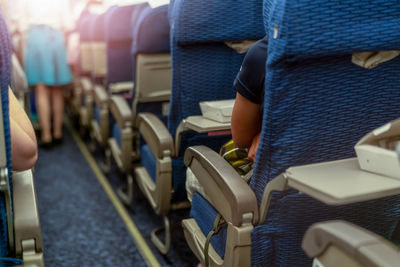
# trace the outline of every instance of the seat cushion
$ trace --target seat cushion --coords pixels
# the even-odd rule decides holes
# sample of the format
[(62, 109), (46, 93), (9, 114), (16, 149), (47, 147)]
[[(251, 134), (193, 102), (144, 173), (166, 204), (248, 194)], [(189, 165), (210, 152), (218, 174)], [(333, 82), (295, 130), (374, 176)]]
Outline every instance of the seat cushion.
[(156, 159), (148, 145), (142, 145), (140, 149), (141, 157), (141, 164), (147, 171), (150, 176), (155, 183), (156, 179)]
[(98, 106), (96, 105), (94, 105), (93, 111), (94, 115), (94, 119), (96, 120), (99, 125), (100, 123), (100, 111)]
[(116, 141), (119, 147), (121, 147), (121, 136), (122, 132), (120, 126), (119, 127), (118, 123), (114, 123), (112, 127), (112, 136)]
[[(202, 197), (199, 193), (194, 193), (193, 198), (192, 205), (190, 213), (190, 217), (194, 218), (205, 236), (212, 230), (214, 221), (218, 213), (217, 212), (206, 199)], [(224, 258), (225, 251), (226, 235), (226, 226), (223, 226), (219, 232), (211, 238), (211, 244), (221, 258)]]

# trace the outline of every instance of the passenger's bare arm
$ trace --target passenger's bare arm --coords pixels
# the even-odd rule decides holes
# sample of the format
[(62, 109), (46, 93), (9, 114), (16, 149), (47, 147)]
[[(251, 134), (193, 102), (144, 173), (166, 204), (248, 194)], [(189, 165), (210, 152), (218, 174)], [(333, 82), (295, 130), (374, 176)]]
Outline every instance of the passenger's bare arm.
[(259, 133), (261, 129), (261, 125), (262, 115), (260, 110), (261, 106), (260, 104), (256, 104), (250, 101), (238, 93), (236, 93), (236, 98), (232, 114), (231, 124), (232, 130), (232, 134), (233, 140), (236, 146), (242, 148), (248, 148), (252, 145), (253, 139)]
[(14, 95), (10, 89), (9, 92), (9, 99), (11, 138), (12, 157), (13, 169), (19, 171), (27, 170), (33, 167), (36, 162), (38, 153), (37, 148), (37, 143), (35, 134), (31, 123), (25, 112)]

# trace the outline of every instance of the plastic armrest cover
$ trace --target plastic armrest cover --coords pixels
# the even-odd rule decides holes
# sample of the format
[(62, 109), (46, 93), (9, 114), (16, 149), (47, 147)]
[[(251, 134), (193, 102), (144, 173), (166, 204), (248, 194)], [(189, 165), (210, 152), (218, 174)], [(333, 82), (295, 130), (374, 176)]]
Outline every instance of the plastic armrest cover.
[(185, 152), (184, 161), (186, 166), (190, 167), (192, 171), (204, 188), (205, 192), (211, 201), (213, 205), (226, 221), (230, 222), (236, 226), (240, 226), (251, 218), (251, 223), (256, 224), (258, 221), (259, 214), (257, 202), (255, 195), (248, 185), (233, 168), (233, 167), (218, 154), (206, 146), (196, 146), (188, 148)]
[(93, 87), (91, 80), (86, 77), (82, 77), (80, 81), (81, 83), (82, 90), (84, 93), (85, 94), (90, 93), (91, 89), (92, 91), (92, 85)]
[(112, 114), (114, 118), (121, 127), (130, 126), (132, 125), (133, 117), (132, 111), (131, 110), (127, 102), (123, 97), (118, 95), (113, 95), (115, 96), (111, 96), (110, 109)]
[(158, 158), (163, 158), (166, 156), (174, 156), (174, 144), (173, 139), (168, 130), (161, 120), (153, 114), (149, 113), (139, 113), (137, 120), (137, 126), (141, 135), (149, 146), (153, 154)]
[(95, 85), (97, 86), (94, 86), (94, 98), (96, 103), (99, 108), (101, 108), (107, 104), (109, 100), (107, 93), (104, 87), (99, 85)]
[(42, 252), (43, 245), (42, 240), (39, 217), (38, 211), (36, 194), (34, 184), (32, 172), (31, 170), (20, 172), (15, 172), (13, 176), (13, 197), (14, 203), (15, 235), (16, 255), (22, 255), (22, 241), (31, 239), (35, 240), (36, 252)]
[(302, 246), (303, 249), (309, 257), (318, 257), (331, 245), (333, 245), (340, 248), (356, 260), (361, 263), (361, 266), (397, 266), (400, 261), (400, 251), (397, 247), (381, 237), (360, 227), (344, 221), (327, 221), (329, 222), (318, 223), (311, 226), (307, 231), (303, 239)]

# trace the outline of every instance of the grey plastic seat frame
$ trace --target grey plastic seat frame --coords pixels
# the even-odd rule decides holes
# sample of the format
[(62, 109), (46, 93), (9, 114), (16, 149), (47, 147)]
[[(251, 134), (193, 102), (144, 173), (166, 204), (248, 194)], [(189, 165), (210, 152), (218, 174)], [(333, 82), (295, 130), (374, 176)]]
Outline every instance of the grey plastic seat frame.
[[(343, 169), (345, 173), (352, 175), (358, 163), (356, 159), (350, 159), (325, 163), (313, 164), (289, 168), (285, 172), (273, 179), (266, 185), (260, 206), (258, 206), (255, 194), (244, 180), (238, 174), (229, 163), (208, 147), (204, 146), (194, 146), (187, 149), (184, 157), (185, 165), (190, 168), (204, 189), (210, 200), (210, 204), (219, 212), (228, 225), (226, 247), (223, 260), (210, 244), (208, 253), (210, 266), (251, 266), (251, 230), (261, 222), (265, 221), (273, 192), (294, 189), (310, 196), (328, 205), (342, 205), (374, 199), (392, 195), (400, 194), (400, 181), (395, 181), (387, 188), (374, 189), (381, 179), (393, 180), (392, 178), (384, 177), (368, 173), (363, 173), (368, 181), (374, 177), (374, 183), (365, 186), (365, 191), (351, 193), (341, 197), (341, 193), (340, 179), (333, 187), (325, 185), (327, 180), (336, 180), (328, 176), (333, 175)], [(195, 219), (191, 218), (182, 221), (185, 237), (189, 246), (200, 261), (204, 262), (204, 249), (206, 241), (206, 237), (202, 232)], [(314, 177), (311, 181), (301, 182), (304, 177)], [(358, 177), (354, 177), (360, 184), (365, 182)]]
[(108, 141), (108, 148), (110, 152), (106, 152), (106, 156), (111, 154), (119, 169), (127, 176), (127, 184), (126, 189), (120, 189), (118, 193), (123, 202), (128, 205), (132, 202), (134, 188), (133, 175), (134, 162), (140, 158), (139, 147), (138, 148), (139, 138), (138, 127), (136, 123), (137, 117), (137, 107), (140, 103), (157, 102), (169, 102), (171, 91), (171, 57), (170, 53), (161, 53), (159, 54), (137, 54), (136, 65), (135, 94), (131, 108), (125, 99), (119, 95), (115, 95), (111, 96), (110, 105), (110, 110), (121, 130), (121, 146), (118, 145), (115, 137), (110, 137)]
[(314, 262), (313, 266), (320, 266), (331, 267), (335, 266), (354, 267), (392, 267), (399, 266), (400, 262), (400, 249), (382, 237), (348, 222), (342, 221), (329, 221), (311, 225), (303, 237), (302, 248), (310, 258), (314, 258)]

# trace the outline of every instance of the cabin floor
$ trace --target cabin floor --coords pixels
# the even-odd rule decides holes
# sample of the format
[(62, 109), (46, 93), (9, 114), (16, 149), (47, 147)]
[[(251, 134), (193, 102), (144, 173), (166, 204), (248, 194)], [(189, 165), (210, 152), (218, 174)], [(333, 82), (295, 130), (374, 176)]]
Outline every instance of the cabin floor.
[[(106, 178), (99, 170), (99, 163), (104, 159), (100, 151), (89, 152), (87, 148), (88, 140), (83, 141), (68, 121), (64, 130), (64, 142), (61, 146), (48, 150), (39, 149), (39, 158), (34, 171), (42, 233), (44, 245), (45, 266), (196, 266), (197, 260), (187, 245), (181, 228), (172, 232), (172, 244), (169, 253), (165, 256), (158, 252), (150, 239), (150, 234), (153, 229), (162, 225), (162, 219), (155, 214), (140, 190), (135, 190), (135, 198), (131, 206), (124, 206), (115, 195), (116, 189), (123, 185), (124, 180), (114, 164)], [(170, 212), (171, 223), (180, 224), (182, 219), (188, 217), (189, 209)], [(105, 193), (105, 188), (112, 188), (109, 193)], [(103, 176), (103, 180), (99, 180), (99, 176)]]

